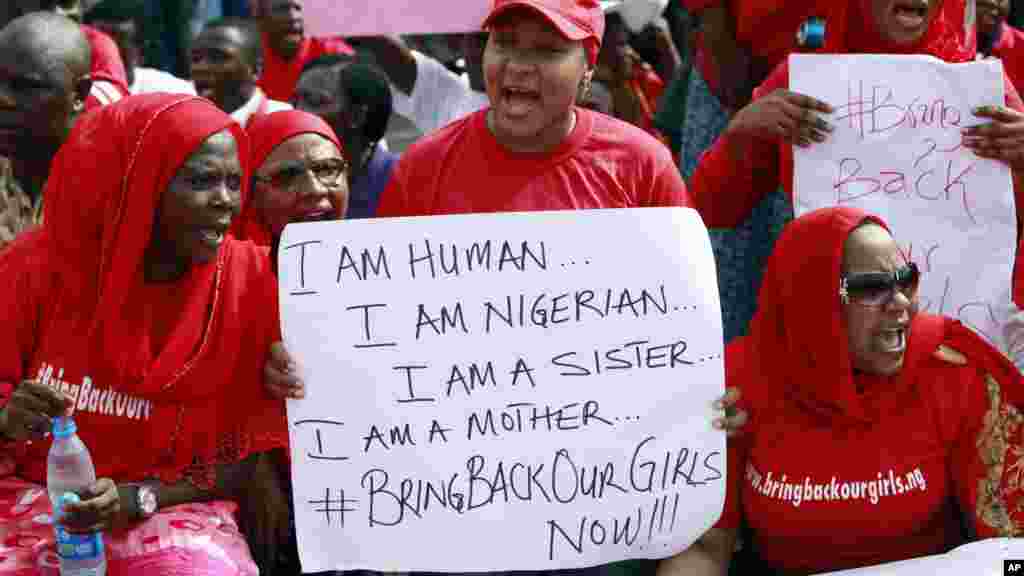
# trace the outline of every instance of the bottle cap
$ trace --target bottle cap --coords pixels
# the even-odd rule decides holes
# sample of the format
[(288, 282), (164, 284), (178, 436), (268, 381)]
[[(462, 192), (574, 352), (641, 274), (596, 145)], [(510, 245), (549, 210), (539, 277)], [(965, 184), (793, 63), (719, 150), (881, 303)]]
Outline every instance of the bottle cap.
[(826, 25), (825, 20), (819, 17), (811, 17), (802, 23), (798, 29), (796, 38), (798, 46), (805, 49), (819, 49), (823, 47), (825, 42)]
[(74, 492), (69, 491), (62, 494), (59, 498), (55, 508), (59, 521), (64, 515), (65, 506), (70, 503), (78, 503), (81, 501), (78, 495)]
[(69, 416), (60, 416), (52, 418), (52, 429), (53, 435), (57, 438), (67, 438), (77, 433), (77, 427), (73, 419)]

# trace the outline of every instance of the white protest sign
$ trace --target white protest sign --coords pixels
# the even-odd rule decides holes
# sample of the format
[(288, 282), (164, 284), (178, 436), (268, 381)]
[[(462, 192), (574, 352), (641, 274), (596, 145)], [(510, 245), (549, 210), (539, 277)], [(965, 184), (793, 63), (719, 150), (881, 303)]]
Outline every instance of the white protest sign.
[(957, 318), (1006, 351), (1001, 324), (1010, 309), (1010, 282), (1016, 246), (1016, 220), (1010, 171), (1005, 164), (979, 158), (961, 145), (961, 129), (982, 122), (970, 112), (979, 105), (1003, 105), (1004, 89), (1001, 63), (995, 60), (949, 65), (929, 56), (845, 55), (794, 55), (790, 57), (790, 89), (830, 103), (836, 111), (828, 119), (835, 129), (826, 142), (806, 149), (795, 148), (795, 207), (797, 215), (825, 206), (855, 205), (884, 218), (900, 244), (922, 270), (921, 310)]
[[(1024, 538), (993, 538), (963, 545), (947, 553), (869, 567), (828, 573), (821, 576), (958, 576), (968, 574), (979, 576), (1002, 576), (1013, 573), (1024, 574)], [(1014, 572), (1004, 571), (1004, 562), (1008, 560), (1016, 560), (1019, 566)]]
[(441, 1), (405, 0), (306, 0), (304, 7), (305, 31), (312, 36), (365, 36), (411, 34), (459, 33), (479, 30), (494, 0), (445, 0)]
[(387, 219), (290, 225), (283, 234), (279, 258), (283, 334), (308, 390), (305, 400), (289, 401), (293, 489), (299, 549), (304, 571), (363, 569), (390, 571), (472, 571), (548, 569), (590, 566), (630, 558), (661, 558), (683, 550), (718, 519), (724, 502), (725, 437), (712, 428), (714, 400), (724, 392), (723, 338), (714, 264), (708, 236), (697, 213), (684, 207)]

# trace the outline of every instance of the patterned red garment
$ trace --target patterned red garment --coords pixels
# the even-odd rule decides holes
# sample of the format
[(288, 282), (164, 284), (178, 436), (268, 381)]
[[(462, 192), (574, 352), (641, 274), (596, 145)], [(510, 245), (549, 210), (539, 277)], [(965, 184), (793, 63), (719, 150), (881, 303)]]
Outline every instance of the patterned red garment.
[(806, 214), (786, 228), (769, 262), (750, 333), (726, 347), (727, 386), (739, 387), (751, 421), (741, 437), (729, 442), (727, 504), (718, 527), (737, 528), (743, 523), (752, 529), (752, 547), (762, 562), (787, 574), (815, 573), (871, 565), (940, 553), (962, 543), (962, 521), (977, 538), (1019, 535), (1024, 527), (1024, 495), (1020, 486), (1024, 377), (1003, 356), (955, 320), (918, 314), (912, 320), (904, 363), (897, 375), (883, 377), (856, 373), (852, 367), (839, 295), (844, 240), (864, 221), (886, 224), (856, 208), (828, 208)]

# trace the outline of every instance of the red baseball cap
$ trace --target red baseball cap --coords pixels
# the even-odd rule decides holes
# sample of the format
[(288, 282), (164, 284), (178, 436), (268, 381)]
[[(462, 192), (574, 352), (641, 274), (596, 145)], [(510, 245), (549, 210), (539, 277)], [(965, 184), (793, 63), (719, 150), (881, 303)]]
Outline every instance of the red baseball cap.
[(573, 41), (592, 39), (600, 46), (602, 40), (605, 23), (604, 13), (598, 0), (494, 0), (494, 5), (482, 26), (483, 30), (490, 28), (496, 18), (514, 8), (528, 8), (541, 15), (547, 20), (566, 38)]

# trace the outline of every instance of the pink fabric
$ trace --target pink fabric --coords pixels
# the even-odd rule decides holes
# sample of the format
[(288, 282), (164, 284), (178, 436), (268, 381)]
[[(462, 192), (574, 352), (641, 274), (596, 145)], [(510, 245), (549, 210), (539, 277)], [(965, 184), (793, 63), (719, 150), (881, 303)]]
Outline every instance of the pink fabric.
[[(235, 505), (227, 501), (177, 506), (163, 510), (149, 520), (131, 529), (104, 534), (108, 576), (144, 575), (149, 576), (256, 576), (259, 572), (234, 518)], [(0, 574), (7, 576), (59, 576), (59, 564), (55, 549), (50, 503), (44, 487), (9, 477), (0, 480)]]

